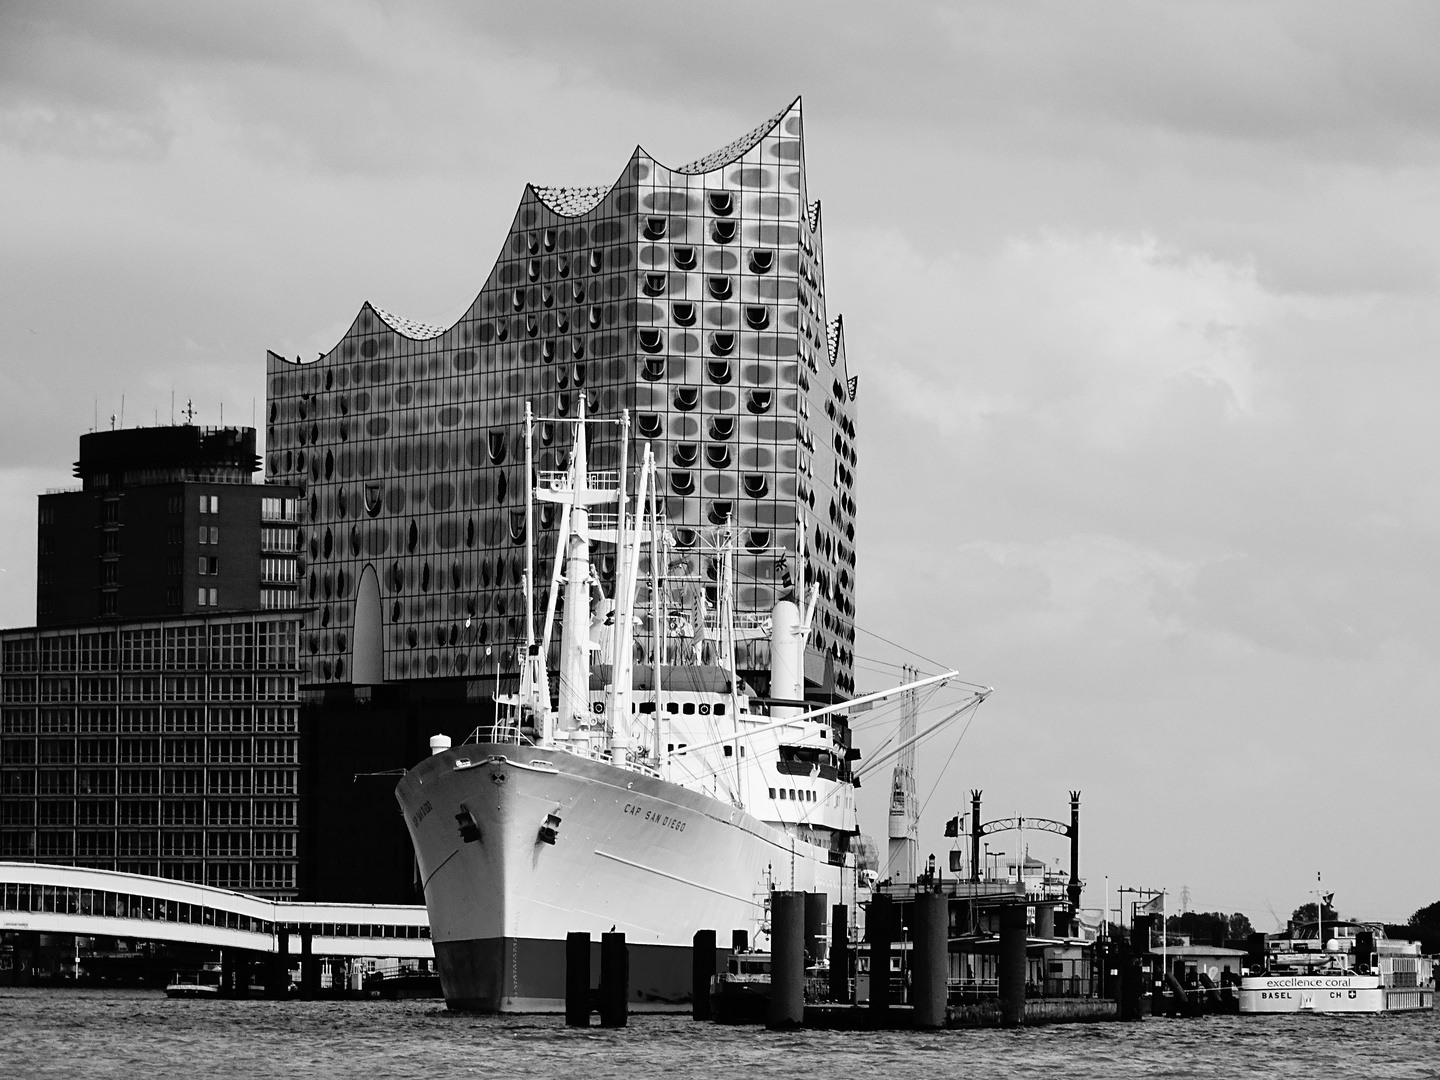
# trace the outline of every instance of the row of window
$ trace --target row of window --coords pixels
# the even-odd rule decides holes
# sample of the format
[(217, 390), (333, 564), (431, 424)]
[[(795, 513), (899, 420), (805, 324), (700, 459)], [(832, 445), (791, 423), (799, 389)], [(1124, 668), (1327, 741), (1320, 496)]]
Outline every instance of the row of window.
[(295, 859), (296, 855), (296, 837), (294, 833), (232, 833), (106, 831), (100, 832), (42, 831), (37, 833), (10, 831), (0, 841), (0, 848), (10, 857), (70, 858), (152, 858), (158, 855), (165, 858), (250, 858), (252, 854), (257, 858)]
[(184, 668), (294, 668), (297, 627), (294, 621), (269, 619), (258, 621), (228, 621), (209, 624), (151, 627), (72, 634), (9, 637), (0, 642), (0, 665), (7, 674), (46, 672), (139, 671)]
[(768, 789), (770, 799), (813, 802), (817, 801), (814, 791), (803, 789), (787, 789), (783, 788), (777, 789), (772, 787)]
[(92, 799), (38, 800), (9, 798), (0, 801), (0, 825), (21, 828), (100, 828), (129, 827), (196, 828), (205, 826), (225, 828), (250, 827), (252, 823), (257, 828), (293, 828), (296, 824), (298, 803), (292, 800), (189, 800), (181, 801)]
[(9, 768), (0, 773), (0, 795), (12, 796), (81, 795), (111, 796), (116, 795), (294, 795), (298, 792), (298, 772), (293, 769), (103, 769), (42, 769)]
[(108, 735), (138, 733), (225, 733), (292, 734), (298, 732), (298, 709), (284, 706), (212, 705), (208, 707), (198, 705), (183, 707), (138, 707), (44, 708), (8, 707), (0, 715), (0, 733), (7, 735), (57, 735), (84, 734)]
[[(225, 928), (266, 935), (284, 931), (292, 935), (300, 934), (302, 923), (276, 923), (233, 911), (142, 895), (24, 883), (5, 883), (0, 909), (9, 912), (48, 913), (154, 921)], [(343, 924), (316, 923), (311, 925), (318, 936), (381, 939), (428, 939), (431, 934), (427, 925)]]
[[(208, 676), (121, 676), (118, 682), (118, 700), (123, 701), (194, 701), (295, 700), (299, 685), (293, 676), (214, 675)], [(117, 683), (115, 677), (44, 677), (8, 676), (3, 679), (3, 703), (8, 704), (87, 702), (116, 701)], [(215, 603), (216, 589), (209, 589), (210, 602)], [(206, 590), (201, 588), (202, 604)]]
[(41, 738), (37, 739), (8, 737), (0, 748), (0, 764), (16, 765), (203, 763), (218, 764), (295, 764), (298, 760), (298, 740), (282, 738), (183, 738), (162, 740), (158, 738)]

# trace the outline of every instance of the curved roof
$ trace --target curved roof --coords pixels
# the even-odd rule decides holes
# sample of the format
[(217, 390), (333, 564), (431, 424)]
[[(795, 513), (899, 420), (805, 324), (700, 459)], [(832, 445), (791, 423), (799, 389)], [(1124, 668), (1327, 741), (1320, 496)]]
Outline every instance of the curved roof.
[(595, 208), (614, 186), (587, 186), (569, 187), (541, 186), (530, 185), (538, 199), (554, 212), (565, 217), (580, 216)]
[(758, 145), (761, 139), (777, 125), (800, 101), (799, 96), (772, 117), (738, 139), (716, 151), (674, 170), (683, 174), (698, 174), (712, 171), (730, 163)]
[(425, 340), (439, 336), (446, 332), (447, 328), (416, 322), (390, 313), (371, 304), (370, 306), (377, 316), (392, 329), (409, 338), (416, 340)]

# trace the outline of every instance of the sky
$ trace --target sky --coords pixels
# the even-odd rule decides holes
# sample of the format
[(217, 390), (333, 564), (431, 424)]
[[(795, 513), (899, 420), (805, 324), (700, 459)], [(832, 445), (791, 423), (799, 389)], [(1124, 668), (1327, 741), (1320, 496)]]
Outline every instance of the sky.
[[(165, 423), (190, 401), (201, 424), (248, 423), (264, 403), (264, 351), (311, 357), (333, 345), (365, 300), (420, 322), (450, 325), (483, 284), (526, 183), (609, 184), (637, 143), (673, 166), (720, 147), (803, 94), (809, 192), (823, 201), (829, 314), (843, 314), (858, 398), (858, 621), (861, 688), (888, 686), (903, 647), (995, 690), (968, 727), (946, 727), (920, 752), (921, 852), (944, 855), (943, 822), (983, 788), (986, 817), (1068, 817), (1068, 790), (1081, 789), (1085, 905), (1122, 886), (1164, 888), (1199, 910), (1241, 911), (1270, 931), (1322, 881), (1344, 915), (1397, 921), (1440, 897), (1440, 865), (1429, 846), (1437, 749), (1436, 412), (1440, 212), (1440, 7), (1421, 3), (797, 3), (227, 3), (2, 2), (0, 31), (0, 626), (34, 623), (35, 495), (70, 483), (78, 436), (96, 425)], [(872, 833), (884, 837), (884, 775), (862, 788)], [(1064, 857), (1058, 837), (1026, 836), (1036, 856)]]

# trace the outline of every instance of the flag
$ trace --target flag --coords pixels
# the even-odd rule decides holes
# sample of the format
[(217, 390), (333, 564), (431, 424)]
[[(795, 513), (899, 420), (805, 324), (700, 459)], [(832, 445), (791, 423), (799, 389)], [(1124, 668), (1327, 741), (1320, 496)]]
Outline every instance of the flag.
[(1165, 894), (1162, 892), (1143, 905), (1141, 909), (1142, 913), (1147, 914), (1163, 913), (1165, 906)]
[(1323, 907), (1332, 907), (1334, 894), (1333, 892), (1323, 894)]
[(959, 817), (958, 815), (948, 820), (945, 825), (944, 832), (945, 837), (959, 837)]

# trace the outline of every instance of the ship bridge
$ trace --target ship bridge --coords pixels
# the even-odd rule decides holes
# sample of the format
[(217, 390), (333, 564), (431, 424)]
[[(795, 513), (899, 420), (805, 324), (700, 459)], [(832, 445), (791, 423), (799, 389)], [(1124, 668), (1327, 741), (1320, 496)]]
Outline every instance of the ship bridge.
[(0, 930), (116, 937), (149, 941), (183, 943), (272, 954), (299, 953), (291, 938), (308, 939), (309, 950), (314, 956), (430, 959), (434, 956), (425, 906), (317, 903), (275, 900), (197, 884), (96, 869), (0, 861)]

